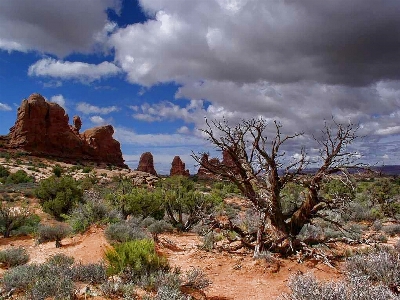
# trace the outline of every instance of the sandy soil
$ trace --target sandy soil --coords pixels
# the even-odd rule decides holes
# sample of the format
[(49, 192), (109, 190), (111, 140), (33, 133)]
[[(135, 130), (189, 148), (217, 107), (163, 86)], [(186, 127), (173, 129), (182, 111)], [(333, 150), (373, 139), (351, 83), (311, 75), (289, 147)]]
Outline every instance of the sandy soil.
[[(253, 260), (250, 254), (232, 254), (225, 252), (209, 252), (199, 249), (200, 241), (196, 234), (170, 234), (161, 236), (159, 250), (166, 254), (172, 266), (179, 267), (184, 271), (192, 267), (201, 268), (211, 280), (212, 284), (205, 292), (208, 299), (218, 300), (239, 299), (255, 300), (260, 299), (273, 299), (287, 290), (287, 281), (290, 275), (299, 272), (312, 271), (318, 278), (327, 279), (340, 277), (340, 272), (323, 264), (312, 262), (300, 264), (293, 260), (276, 260), (269, 262), (265, 260)], [(54, 242), (37, 245), (34, 239), (28, 237), (20, 238), (0, 238), (0, 250), (10, 247), (22, 246), (28, 250), (30, 257), (30, 263), (42, 263), (49, 257), (57, 253), (62, 253), (75, 258), (75, 262), (88, 263), (103, 261), (104, 250), (109, 246), (105, 238), (103, 228), (93, 227), (83, 235), (79, 235), (62, 240), (63, 247), (57, 249)]]

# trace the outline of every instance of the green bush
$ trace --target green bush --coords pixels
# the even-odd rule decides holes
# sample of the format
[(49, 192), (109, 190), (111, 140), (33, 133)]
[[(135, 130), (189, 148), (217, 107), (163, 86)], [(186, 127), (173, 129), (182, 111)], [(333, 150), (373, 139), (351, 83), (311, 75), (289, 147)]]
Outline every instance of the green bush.
[(127, 184), (127, 182), (123, 181), (120, 182), (116, 192), (110, 193), (106, 195), (106, 199), (115, 207), (120, 210), (122, 214), (125, 219), (130, 215), (135, 216), (141, 216), (146, 217), (150, 216), (161, 220), (164, 216), (163, 197), (159, 190), (153, 191), (146, 188), (142, 188), (133, 186), (132, 183)]
[(107, 250), (105, 254), (105, 257), (108, 263), (108, 271), (110, 275), (126, 272), (133, 278), (147, 275), (158, 270), (168, 268), (168, 264), (166, 258), (158, 254), (155, 249), (155, 245), (153, 241), (148, 239), (144, 239), (140, 240), (135, 240), (116, 245), (115, 247)]
[(56, 242), (56, 246), (57, 248), (62, 246), (61, 241), (61, 240), (69, 235), (72, 231), (71, 227), (65, 224), (60, 223), (54, 226), (44, 225), (39, 225), (38, 229), (37, 236), (38, 243), (43, 243), (51, 241), (55, 241)]
[(39, 186), (35, 190), (35, 194), (39, 199), (42, 206), (45, 212), (51, 214), (58, 219), (61, 219), (61, 215), (66, 214), (78, 203), (82, 201), (83, 194), (76, 180), (70, 176), (66, 176), (60, 177), (52, 176), (48, 178), (41, 181)]
[(164, 206), (169, 220), (173, 226), (183, 231), (188, 231), (191, 229), (203, 219), (210, 214), (215, 213), (216, 207), (222, 203), (222, 198), (221, 193), (215, 192), (207, 194), (201, 192), (197, 190), (193, 181), (183, 176), (174, 176), (158, 182), (159, 187), (158, 188), (162, 197)]
[(0, 165), (0, 182), (4, 183), (6, 179), (10, 174), (9, 170), (5, 167), (2, 165)]
[(4, 250), (0, 251), (0, 263), (7, 268), (13, 267), (27, 263), (29, 260), (29, 256), (26, 250), (22, 247), (17, 247), (19, 248), (11, 248)]
[(32, 221), (31, 216), (30, 210), (24, 207), (12, 206), (5, 203), (1, 203), (0, 210), (0, 228), (2, 233), (4, 237), (9, 237), (14, 232), (22, 227), (26, 225), (30, 225), (29, 221)]
[(33, 178), (27, 174), (24, 170), (19, 170), (14, 173), (10, 173), (6, 179), (5, 182), (7, 184), (17, 184), (24, 183), (33, 182)]
[(93, 169), (93, 167), (89, 166), (84, 166), (82, 170), (83, 173), (90, 173)]
[(63, 173), (63, 169), (60, 165), (56, 164), (53, 168), (52, 170), (54, 175), (57, 177), (61, 177), (62, 173)]

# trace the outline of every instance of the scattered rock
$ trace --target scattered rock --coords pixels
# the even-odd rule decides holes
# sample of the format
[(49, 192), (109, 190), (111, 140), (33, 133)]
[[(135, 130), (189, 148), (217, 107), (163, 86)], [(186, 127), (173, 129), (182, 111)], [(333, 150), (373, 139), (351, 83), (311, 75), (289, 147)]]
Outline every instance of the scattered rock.
[(181, 159), (179, 156), (175, 156), (172, 162), (172, 164), (170, 172), (170, 176), (180, 176), (178, 175), (185, 176), (190, 176), (189, 170), (185, 169), (185, 164)]
[(151, 152), (146, 152), (141, 155), (139, 163), (137, 170), (140, 171), (149, 173), (155, 176), (157, 176), (157, 173), (154, 167), (154, 165), (153, 156)]

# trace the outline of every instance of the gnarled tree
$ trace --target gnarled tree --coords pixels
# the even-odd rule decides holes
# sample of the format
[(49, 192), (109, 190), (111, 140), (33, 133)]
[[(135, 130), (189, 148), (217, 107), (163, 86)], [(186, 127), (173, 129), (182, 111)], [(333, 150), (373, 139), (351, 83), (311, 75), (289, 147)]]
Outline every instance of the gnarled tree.
[[(319, 197), (320, 185), (325, 176), (341, 170), (352, 161), (353, 153), (349, 152), (347, 147), (356, 137), (356, 128), (351, 124), (344, 126), (335, 122), (333, 128), (326, 125), (323, 131), (323, 138), (317, 141), (321, 147), (320, 154), (320, 166), (315, 174), (311, 176), (301, 176), (308, 162), (304, 148), (299, 149), (297, 158), (289, 158), (283, 150), (284, 146), (303, 134), (284, 135), (281, 130), (282, 126), (278, 122), (274, 121), (275, 133), (271, 139), (266, 134), (268, 122), (264, 119), (252, 119), (244, 120), (236, 126), (230, 126), (226, 120), (220, 121), (206, 122), (207, 127), (202, 131), (213, 145), (230, 157), (229, 165), (218, 163), (209, 159), (207, 154), (193, 155), (194, 159), (204, 168), (213, 174), (218, 175), (235, 183), (257, 212), (258, 220), (258, 227), (255, 235), (246, 234), (236, 226), (231, 226), (230, 230), (235, 230), (242, 238), (243, 243), (254, 248), (254, 256), (258, 256), (262, 251), (266, 250), (287, 253), (293, 252), (298, 244), (295, 238), (305, 224), (310, 222), (314, 215), (323, 207), (324, 199)], [(281, 192), (286, 184), (294, 181), (304, 186), (308, 191), (303, 203), (293, 211), (284, 214), (281, 204)]]

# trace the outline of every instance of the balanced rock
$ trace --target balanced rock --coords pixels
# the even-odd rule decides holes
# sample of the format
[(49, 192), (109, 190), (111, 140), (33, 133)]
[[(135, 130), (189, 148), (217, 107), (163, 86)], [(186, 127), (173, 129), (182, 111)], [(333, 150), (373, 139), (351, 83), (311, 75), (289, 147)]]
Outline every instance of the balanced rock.
[(185, 169), (185, 164), (181, 159), (179, 156), (175, 156), (172, 162), (172, 165), (170, 171), (170, 176), (190, 176), (189, 171), (190, 170)]
[(146, 152), (142, 154), (140, 158), (139, 163), (137, 170), (140, 171), (149, 173), (153, 175), (157, 176), (157, 173), (154, 167), (154, 165), (153, 156), (151, 152)]
[(74, 126), (69, 126), (69, 118), (64, 109), (56, 103), (48, 102), (39, 94), (33, 94), (27, 99), (23, 100), (21, 106), (18, 108), (16, 124), (10, 129), (10, 133), (6, 136), (2, 136), (1, 140), (6, 142), (1, 146), (7, 149), (16, 149), (26, 151), (33, 155), (40, 156), (52, 156), (59, 159), (90, 161), (99, 163), (110, 164), (122, 167), (126, 167), (123, 160), (119, 142), (112, 138), (113, 130), (112, 126), (103, 126), (90, 129), (81, 136), (79, 132), (82, 123), (79, 117), (74, 117)]
[(80, 130), (81, 129), (82, 123), (82, 122), (79, 116), (74, 116), (73, 119), (73, 127), (74, 133), (75, 131), (78, 135)]

